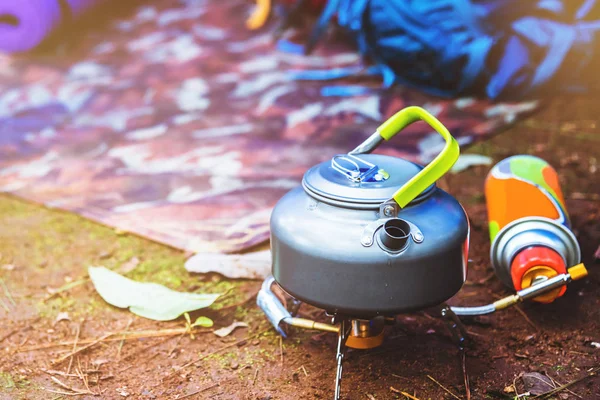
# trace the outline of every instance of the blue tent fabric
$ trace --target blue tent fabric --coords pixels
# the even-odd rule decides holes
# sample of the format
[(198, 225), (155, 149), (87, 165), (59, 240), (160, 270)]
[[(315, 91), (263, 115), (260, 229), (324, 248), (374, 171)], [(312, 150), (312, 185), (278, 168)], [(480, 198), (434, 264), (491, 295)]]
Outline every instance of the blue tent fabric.
[(600, 4), (595, 0), (328, 0), (309, 41), (315, 42), (322, 34), (332, 18), (336, 16), (338, 25), (350, 33), (362, 54), (377, 64), (385, 86), (400, 83), (440, 96), (476, 95), (496, 99), (519, 98), (570, 91), (583, 92), (592, 90), (595, 83), (594, 71), (600, 28)]

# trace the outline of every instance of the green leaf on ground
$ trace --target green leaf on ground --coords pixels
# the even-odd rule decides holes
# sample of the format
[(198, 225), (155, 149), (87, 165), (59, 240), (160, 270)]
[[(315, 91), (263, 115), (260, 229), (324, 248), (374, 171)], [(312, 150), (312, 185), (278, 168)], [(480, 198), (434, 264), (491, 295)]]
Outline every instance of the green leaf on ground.
[(221, 294), (202, 294), (178, 292), (156, 283), (146, 283), (134, 281), (104, 267), (89, 267), (88, 272), (96, 290), (107, 303), (120, 308), (128, 308), (133, 313), (145, 318), (161, 321), (173, 320), (186, 312), (193, 311), (210, 306)]
[(191, 323), (191, 327), (202, 327), (209, 328), (213, 326), (213, 322), (210, 318), (202, 316), (201, 316), (196, 319), (196, 320), (192, 325)]

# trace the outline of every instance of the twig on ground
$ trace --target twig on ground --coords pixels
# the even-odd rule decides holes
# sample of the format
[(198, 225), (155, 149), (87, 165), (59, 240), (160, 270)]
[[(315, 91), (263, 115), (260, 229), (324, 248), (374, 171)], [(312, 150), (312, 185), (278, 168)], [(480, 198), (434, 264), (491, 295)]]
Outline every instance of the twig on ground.
[(15, 329), (11, 331), (7, 334), (2, 337), (0, 337), (0, 343), (1, 343), (5, 340), (9, 338), (21, 330), (22, 328), (20, 329)]
[[(42, 368), (41, 371), (49, 375), (55, 375), (67, 377), (79, 377), (79, 375), (72, 373), (67, 373), (63, 371), (53, 370)], [(86, 370), (85, 373), (88, 374), (96, 374), (101, 375), (103, 371), (97, 370)]]
[(593, 376), (596, 376), (596, 372), (600, 371), (600, 367), (595, 367), (590, 369), (586, 375), (576, 379), (566, 384), (560, 386), (545, 393), (536, 396), (531, 398), (531, 400), (538, 399), (545, 399), (554, 395), (581, 381)]
[(50, 370), (42, 368), (41, 371), (49, 375), (56, 375), (68, 377), (77, 377), (77, 375), (75, 374), (68, 373), (61, 371), (54, 370)]
[(390, 387), (390, 391), (400, 394), (404, 396), (409, 399), (414, 400), (419, 400), (418, 398), (408, 393), (394, 388), (395, 387)]
[[(175, 329), (141, 331), (119, 332), (110, 333), (98, 339), (93, 339), (79, 340), (78, 344), (85, 344), (108, 341), (114, 341), (127, 340), (158, 337), (173, 336), (188, 332), (187, 328), (177, 328)], [(72, 346), (74, 342), (72, 341), (63, 342), (51, 343), (26, 347), (22, 347), (15, 350), (15, 352), (23, 352), (41, 350), (55, 347)], [(212, 329), (205, 331), (200, 331), (195, 333), (211, 333)]]
[(519, 312), (529, 325), (533, 327), (536, 331), (536, 332), (540, 332), (541, 331), (539, 327), (531, 321), (531, 320), (526, 314), (520, 307), (519, 305), (514, 305), (514, 309), (518, 312)]
[(100, 384), (101, 376), (102, 375), (96, 375), (96, 379), (95, 384), (97, 387), (99, 392), (102, 393), (103, 390), (102, 389)]
[(480, 334), (475, 332), (471, 330), (467, 330), (467, 332), (470, 336), (471, 335), (479, 337), (486, 337), (486, 335)]
[[(590, 355), (592, 354), (588, 353), (581, 352), (570, 350), (567, 352), (574, 354), (586, 356), (592, 356)], [(1, 343), (1, 339), (0, 341)]]
[(183, 399), (189, 397), (216, 387), (220, 385), (219, 383), (215, 383), (203, 388), (198, 390), (194, 392), (188, 394), (181, 397), (179, 397), (179, 399)]
[(29, 339), (29, 336), (27, 336), (19, 343), (19, 347), (21, 347), (25, 345)]
[(279, 340), (280, 356), (280, 364), (282, 367), (284, 362), (283, 347), (283, 343), (282, 336), (279, 336)]
[(75, 281), (70, 282), (55, 290), (50, 294), (43, 299), (42, 302), (46, 303), (45, 302), (53, 298), (58, 295), (90, 281), (90, 278), (86, 277)]
[(227, 349), (238, 345), (241, 343), (259, 336), (269, 331), (271, 329), (269, 328), (261, 331), (257, 333), (235, 342), (229, 344), (219, 348), (211, 352), (205, 354), (175, 369), (164, 378), (168, 378), (176, 374), (182, 370), (194, 364), (203, 360), (208, 357), (218, 353)]
[(1, 297), (0, 300), (0, 306), (2, 306), (7, 313), (10, 313), (10, 309), (6, 303), (2, 299)]
[(107, 333), (109, 334), (106, 334), (100, 338), (80, 348), (70, 352), (70, 353), (59, 358), (53, 361), (52, 364), (55, 365), (59, 364), (68, 358), (73, 356), (74, 355), (86, 350), (91, 347), (103, 341), (114, 334), (110, 333)]
[(62, 382), (57, 378), (53, 376), (50, 376), (51, 380), (58, 385), (64, 389), (65, 389), (77, 394), (90, 394), (94, 395), (97, 393), (92, 392), (89, 390), (80, 389), (72, 387), (69, 386)]
[(257, 379), (259, 371), (258, 367), (255, 371), (255, 372), (252, 383), (254, 386)]
[[(545, 375), (558, 387), (559, 386), (563, 386), (563, 384), (557, 381), (550, 376), (549, 375)], [(564, 390), (575, 396), (581, 399), (583, 399), (581, 396), (574, 392), (568, 389), (566, 389)]]
[(88, 375), (83, 373), (80, 362), (80, 359), (78, 358), (77, 357), (78, 369), (76, 369), (76, 373), (78, 374), (80, 378), (83, 382), (87, 390), (91, 392), (88, 381)]
[(1, 285), (6, 296), (9, 300), (11, 304), (15, 307), (16, 307), (16, 303), (12, 295), (9, 290), (4, 281), (0, 277), (0, 285)]
[[(117, 354), (117, 362), (120, 360), (122, 348), (125, 340), (123, 338), (118, 345)], [(130, 318), (124, 330), (124, 333), (127, 332), (132, 323), (134, 319), (132, 318)]]
[(517, 379), (522, 376), (522, 372), (521, 374), (517, 376), (513, 379), (513, 383), (512, 386), (515, 392), (515, 398), (517, 399), (521, 397), (523, 395), (519, 394), (516, 383)]
[(452, 392), (431, 376), (429, 375), (427, 375), (428, 378), (435, 383), (441, 388), (453, 397), (458, 400), (461, 400), (460, 397), (459, 397)]
[(20, 328), (17, 328), (13, 330), (7, 334), (2, 337), (0, 337), (0, 343), (11, 337), (17, 333), (21, 332), (22, 331), (26, 331), (30, 329), (32, 329), (33, 325), (38, 322), (41, 318), (42, 317), (38, 317), (29, 322), (26, 322), (26, 325)]
[(308, 377), (308, 374), (303, 364), (301, 367), (301, 368), (303, 371), (306, 377)]
[[(79, 323), (77, 327), (76, 334), (73, 346), (71, 352), (73, 352), (76, 350), (77, 342), (79, 338), (81, 328), (83, 321)], [(67, 370), (67, 374), (70, 373), (71, 368), (73, 359), (71, 355), (69, 362)]]
[(78, 396), (90, 394), (88, 393), (71, 392), (67, 392), (52, 390), (53, 389), (41, 388), (44, 390), (51, 393), (59, 394), (63, 396)]
[[(129, 359), (143, 353), (147, 353), (150, 349), (160, 345), (172, 339), (174, 337), (172, 336), (168, 336), (162, 340), (147, 346), (123, 357), (120, 361), (128, 360)], [(121, 373), (128, 369), (129, 369), (133, 366), (131, 365), (130, 365), (125, 368), (117, 372)], [(147, 359), (152, 358), (156, 356), (156, 354)]]
[(461, 354), (461, 363), (462, 369), (465, 388), (465, 391), (466, 399), (469, 400), (471, 399), (470, 385), (468, 372), (466, 366), (466, 351), (462, 348), (460, 352)]
[(187, 335), (184, 333), (178, 336), (177, 341), (175, 344), (168, 353), (167, 356), (167, 358), (171, 356), (173, 353), (178, 347), (183, 337)]

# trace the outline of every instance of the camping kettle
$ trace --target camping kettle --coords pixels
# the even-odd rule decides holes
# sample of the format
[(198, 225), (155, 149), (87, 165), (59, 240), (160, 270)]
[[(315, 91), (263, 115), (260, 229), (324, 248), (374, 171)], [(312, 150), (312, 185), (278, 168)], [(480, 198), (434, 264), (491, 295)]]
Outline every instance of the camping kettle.
[[(459, 291), (466, 279), (470, 231), (467, 215), (456, 199), (436, 186), (435, 182), (447, 172), (458, 159), (459, 147), (456, 141), (438, 120), (422, 108), (408, 107), (395, 114), (364, 142), (349, 153), (335, 156), (330, 160), (314, 166), (305, 173), (301, 186), (290, 191), (275, 206), (271, 218), (272, 276), (266, 277), (257, 296), (257, 303), (273, 326), (281, 335), (287, 336), (289, 326), (338, 334), (334, 400), (341, 399), (342, 368), (346, 348), (369, 349), (383, 344), (386, 323), (394, 323), (397, 314), (438, 306), (440, 316), (445, 320), (456, 343), (462, 350), (468, 333), (457, 316), (485, 315), (551, 292), (588, 275), (583, 263), (486, 305), (459, 307), (444, 304), (447, 300)], [(445, 144), (441, 152), (425, 167), (402, 159), (383, 155), (370, 154), (382, 141), (389, 140), (409, 125), (420, 120), (426, 122), (444, 138)], [(297, 316), (302, 302), (321, 308), (333, 317), (330, 324)], [(278, 286), (291, 296), (291, 302), (282, 302), (271, 287)]]
[[(309, 169), (303, 177), (302, 185), (290, 191), (275, 205), (270, 222), (274, 280), (289, 294), (296, 299), (326, 310), (330, 314), (365, 319), (388, 316), (441, 304), (458, 292), (466, 279), (469, 226), (467, 215), (458, 201), (435, 184), (455, 163), (459, 155), (459, 144), (436, 118), (420, 107), (408, 107), (395, 114), (364, 142), (348, 154), (338, 155)], [(443, 137), (445, 145), (441, 152), (425, 167), (403, 159), (385, 155), (369, 154), (381, 143), (394, 137), (407, 126), (417, 121), (424, 121)]]

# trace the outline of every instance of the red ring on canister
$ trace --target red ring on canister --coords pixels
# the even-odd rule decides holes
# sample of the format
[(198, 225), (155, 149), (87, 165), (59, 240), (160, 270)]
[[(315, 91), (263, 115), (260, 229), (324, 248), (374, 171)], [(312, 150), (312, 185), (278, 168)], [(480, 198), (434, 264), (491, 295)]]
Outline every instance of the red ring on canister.
[[(516, 255), (511, 264), (511, 277), (515, 289), (520, 290), (531, 285), (523, 286), (524, 279), (527, 272), (536, 269), (549, 271), (552, 270), (557, 274), (567, 274), (567, 269), (564, 261), (560, 254), (550, 248), (542, 246), (532, 246), (522, 250)], [(561, 296), (566, 292), (566, 285), (558, 290), (534, 299), (539, 302), (548, 303)], [(546, 273), (541, 272), (540, 274), (552, 277)]]

